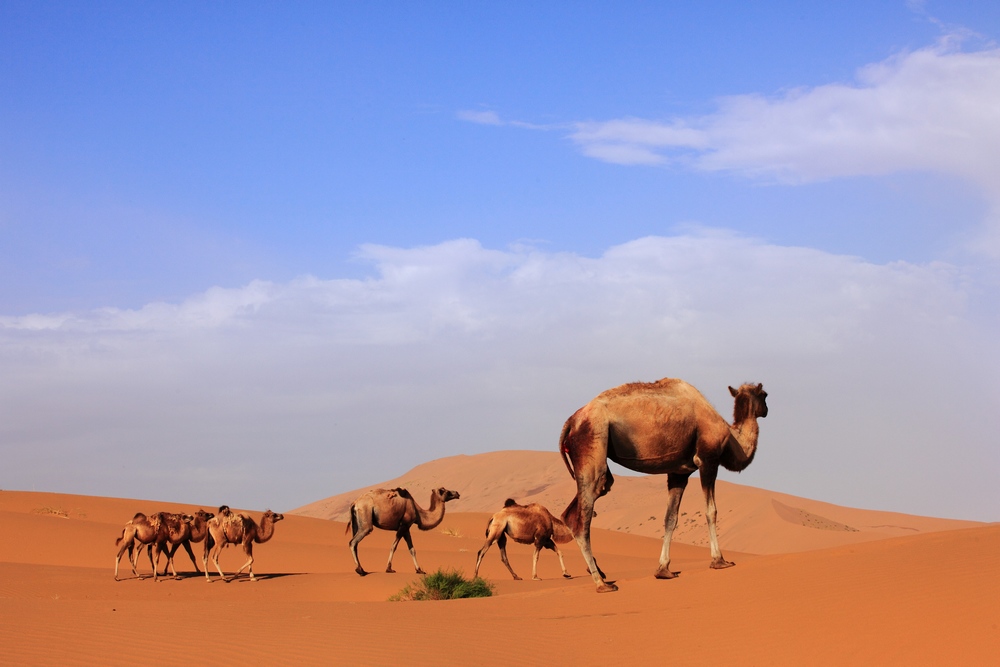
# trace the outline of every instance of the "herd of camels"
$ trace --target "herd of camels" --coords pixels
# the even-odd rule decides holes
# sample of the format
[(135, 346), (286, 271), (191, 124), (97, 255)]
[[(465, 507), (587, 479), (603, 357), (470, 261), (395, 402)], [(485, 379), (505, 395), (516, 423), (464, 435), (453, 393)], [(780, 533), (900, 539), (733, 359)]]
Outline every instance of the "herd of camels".
[[(485, 543), (476, 556), (476, 576), (486, 551), (497, 542), (502, 561), (515, 579), (520, 579), (507, 561), (506, 539), (535, 546), (531, 577), (537, 580), (537, 559), (542, 548), (553, 550), (559, 557), (564, 577), (570, 578), (557, 545), (576, 540), (599, 593), (618, 590), (598, 566), (591, 547), (590, 530), (596, 500), (610, 491), (614, 480), (607, 464), (608, 459), (637, 472), (667, 475), (668, 496), (662, 549), (655, 577), (668, 580), (678, 574), (670, 570), (670, 543), (677, 524), (680, 503), (690, 475), (698, 471), (705, 499), (712, 568), (719, 569), (734, 565), (720, 554), (716, 525), (715, 483), (719, 467), (741, 472), (753, 461), (758, 441), (758, 419), (767, 416), (766, 393), (760, 383), (728, 388), (735, 401), (733, 423), (728, 423), (696, 388), (681, 380), (667, 378), (651, 383), (628, 383), (601, 393), (566, 420), (560, 436), (560, 452), (568, 470), (577, 482), (577, 492), (559, 519), (539, 504), (520, 505), (511, 499), (488, 521)], [(160, 512), (151, 516), (137, 514), (125, 526), (116, 544), (119, 548), (115, 566), (116, 581), (121, 557), (128, 550), (133, 573), (138, 579), (137, 563), (142, 547), (146, 545), (156, 581), (160, 553), (166, 554), (165, 577), (168, 566), (176, 577), (173, 556), (182, 545), (200, 574), (190, 543), (204, 542), (203, 565), (206, 578), (210, 582), (209, 559), (223, 580), (227, 580), (218, 562), (220, 550), (228, 544), (241, 545), (248, 559), (232, 577), (246, 570), (253, 581), (253, 544), (269, 541), (283, 515), (266, 510), (259, 521), (222, 505), (216, 514), (200, 510), (193, 515)], [(400, 539), (405, 541), (417, 573), (421, 573), (409, 529), (431, 530), (443, 521), (446, 502), (460, 498), (459, 493), (442, 487), (432, 491), (428, 508), (421, 508), (406, 489), (374, 489), (362, 495), (350, 506), (350, 548), (359, 576), (367, 575), (358, 558), (357, 545), (376, 528), (395, 532), (385, 572), (393, 573), (392, 559)]]

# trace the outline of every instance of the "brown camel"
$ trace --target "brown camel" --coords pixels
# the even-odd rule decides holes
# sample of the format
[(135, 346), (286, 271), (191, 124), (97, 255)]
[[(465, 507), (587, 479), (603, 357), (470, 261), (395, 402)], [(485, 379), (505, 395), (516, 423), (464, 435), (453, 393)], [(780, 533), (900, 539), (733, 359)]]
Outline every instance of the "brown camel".
[(617, 590), (613, 582), (607, 582), (592, 553), (590, 531), (595, 500), (609, 492), (614, 480), (607, 466), (607, 458), (634, 471), (668, 475), (668, 497), (663, 545), (656, 577), (668, 579), (677, 575), (669, 569), (669, 550), (672, 534), (676, 526), (681, 499), (689, 477), (695, 470), (699, 471), (707, 508), (706, 512), (711, 546), (712, 568), (719, 569), (734, 565), (724, 559), (718, 546), (714, 489), (719, 466), (740, 472), (753, 461), (758, 441), (758, 419), (767, 416), (766, 393), (761, 385), (743, 384), (738, 390), (728, 387), (735, 400), (733, 425), (729, 425), (695, 388), (681, 380), (665, 378), (653, 383), (630, 383), (605, 391), (571, 416), (564, 425), (560, 440), (560, 449), (569, 472), (577, 481), (577, 494), (563, 513), (562, 519), (573, 532), (600, 593)]
[(232, 579), (236, 578), (244, 569), (248, 569), (250, 581), (257, 581), (251, 567), (254, 560), (252, 552), (254, 542), (261, 543), (269, 541), (273, 536), (276, 522), (283, 520), (284, 516), (269, 509), (264, 512), (259, 525), (247, 514), (232, 512), (228, 506), (222, 505), (219, 509), (218, 514), (208, 521), (208, 535), (205, 541), (203, 563), (207, 581), (211, 582), (208, 564), (210, 556), (223, 581), (228, 581), (222, 571), (218, 561), (222, 548), (229, 544), (241, 544), (248, 559), (234, 574)]
[(425, 510), (419, 507), (406, 489), (377, 489), (367, 492), (356, 500), (351, 507), (351, 522), (349, 528), (352, 532), (350, 547), (356, 566), (356, 572), (363, 577), (368, 574), (360, 564), (357, 552), (357, 545), (376, 527), (397, 532), (390, 550), (386, 573), (393, 573), (392, 562), (394, 552), (401, 538), (405, 540), (413, 561), (417, 574), (424, 574), (417, 561), (409, 528), (415, 523), (420, 530), (429, 530), (439, 525), (443, 519), (445, 512), (445, 502), (460, 498), (460, 493), (442, 488), (432, 490), (429, 508)]
[[(119, 546), (115, 567), (115, 579), (119, 581), (118, 572), (121, 555), (127, 550), (130, 555), (130, 562), (133, 573), (137, 578), (143, 578), (137, 571), (138, 556), (142, 545), (149, 545), (150, 562), (153, 570), (153, 581), (158, 581), (157, 566), (154, 562), (154, 558), (158, 562), (162, 545), (168, 542), (180, 539), (180, 524), (194, 518), (188, 515), (180, 515), (183, 519), (179, 521), (170, 521), (168, 513), (159, 512), (148, 517), (144, 514), (138, 513), (124, 526), (121, 537), (116, 540), (116, 546)], [(137, 542), (141, 546), (132, 553)]]
[(515, 541), (524, 544), (533, 544), (535, 548), (532, 565), (532, 580), (541, 580), (537, 575), (538, 556), (542, 548), (547, 548), (552, 550), (558, 555), (564, 578), (572, 578), (566, 569), (562, 554), (555, 543), (568, 543), (574, 539), (572, 532), (561, 520), (553, 516), (544, 506), (537, 504), (519, 505), (512, 499), (506, 499), (504, 508), (493, 515), (487, 527), (486, 534), (487, 540), (478, 553), (474, 576), (477, 576), (483, 557), (494, 542), (498, 544), (502, 561), (516, 581), (521, 579), (513, 570), (508, 560), (506, 552), (506, 544), (508, 536)]
[[(160, 552), (167, 554), (167, 563), (164, 568), (163, 576), (166, 576), (168, 567), (173, 568), (173, 558), (179, 547), (183, 546), (188, 554), (197, 574), (201, 574), (201, 570), (198, 565), (190, 544), (203, 541), (208, 534), (208, 520), (214, 517), (214, 513), (198, 509), (193, 516), (180, 514), (166, 514), (168, 524), (171, 528), (171, 539), (160, 544)], [(146, 546), (152, 562), (152, 543)], [(177, 578), (176, 569), (173, 575)]]

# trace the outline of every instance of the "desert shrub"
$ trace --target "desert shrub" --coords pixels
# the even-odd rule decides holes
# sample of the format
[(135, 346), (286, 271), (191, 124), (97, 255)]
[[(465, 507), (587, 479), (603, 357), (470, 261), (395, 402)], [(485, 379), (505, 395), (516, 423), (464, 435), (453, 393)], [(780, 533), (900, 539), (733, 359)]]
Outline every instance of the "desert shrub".
[(424, 575), (418, 580), (405, 587), (398, 593), (390, 597), (389, 601), (432, 600), (441, 600), (492, 596), (494, 588), (493, 584), (479, 577), (469, 580), (465, 579), (461, 572), (453, 570), (447, 571), (440, 569), (435, 572)]

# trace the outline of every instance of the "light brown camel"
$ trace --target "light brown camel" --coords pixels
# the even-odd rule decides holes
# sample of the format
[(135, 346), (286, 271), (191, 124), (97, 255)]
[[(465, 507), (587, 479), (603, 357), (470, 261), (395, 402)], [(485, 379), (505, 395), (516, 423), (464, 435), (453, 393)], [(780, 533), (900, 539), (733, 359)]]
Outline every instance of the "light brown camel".
[[(138, 578), (143, 578), (137, 571), (138, 556), (142, 545), (150, 545), (149, 555), (152, 568), (154, 581), (158, 581), (157, 566), (154, 562), (154, 558), (158, 562), (162, 544), (179, 538), (180, 532), (179, 524), (194, 518), (188, 515), (181, 515), (183, 520), (176, 522), (170, 520), (168, 514), (163, 512), (159, 512), (148, 517), (144, 514), (138, 513), (124, 526), (121, 537), (117, 539), (115, 544), (119, 547), (115, 567), (115, 579), (119, 581), (118, 572), (121, 555), (127, 550), (130, 554), (129, 558), (133, 573)], [(139, 548), (133, 551), (138, 542)]]
[[(179, 547), (183, 546), (188, 554), (197, 574), (201, 574), (201, 570), (198, 565), (190, 544), (203, 541), (208, 536), (208, 520), (214, 517), (214, 513), (198, 509), (194, 515), (174, 514), (165, 514), (171, 530), (169, 540), (160, 544), (160, 553), (166, 553), (167, 562), (164, 567), (163, 576), (166, 576), (168, 567), (174, 569), (173, 558)], [(152, 563), (152, 544), (148, 544), (147, 548)], [(177, 577), (176, 569), (173, 576)]]
[(269, 541), (273, 536), (276, 522), (283, 520), (284, 516), (269, 509), (264, 512), (259, 525), (247, 514), (232, 512), (228, 506), (222, 505), (219, 509), (218, 514), (208, 521), (208, 535), (205, 541), (203, 563), (207, 581), (211, 582), (208, 564), (210, 556), (223, 581), (228, 581), (222, 571), (218, 561), (222, 548), (229, 544), (241, 544), (248, 560), (231, 577), (235, 579), (244, 569), (248, 569), (251, 582), (257, 580), (251, 568), (254, 560), (252, 552), (254, 542), (261, 543)]
[(516, 581), (521, 579), (513, 570), (508, 560), (506, 552), (506, 544), (508, 536), (515, 541), (524, 544), (533, 544), (535, 548), (532, 563), (532, 580), (541, 580), (537, 575), (537, 565), (539, 554), (542, 548), (547, 548), (552, 550), (558, 555), (564, 578), (572, 578), (566, 569), (562, 554), (555, 543), (567, 543), (573, 541), (574, 536), (567, 526), (559, 519), (553, 516), (544, 506), (537, 504), (519, 505), (512, 499), (506, 499), (504, 508), (493, 515), (487, 527), (486, 534), (487, 540), (478, 553), (474, 576), (477, 576), (483, 557), (494, 542), (498, 544), (502, 561)]
[(424, 574), (417, 561), (409, 529), (415, 523), (420, 530), (429, 530), (439, 525), (444, 518), (446, 502), (460, 498), (459, 493), (442, 487), (432, 491), (428, 510), (420, 508), (406, 489), (375, 489), (364, 494), (351, 505), (351, 522), (349, 528), (352, 532), (350, 547), (356, 566), (356, 572), (363, 577), (368, 574), (360, 564), (356, 547), (375, 527), (397, 532), (390, 550), (386, 573), (393, 573), (392, 562), (394, 552), (401, 538), (405, 540), (418, 574)]
[(733, 425), (729, 425), (694, 387), (681, 380), (665, 378), (653, 383), (630, 383), (605, 391), (571, 416), (564, 425), (560, 440), (560, 450), (569, 471), (577, 481), (577, 494), (563, 513), (562, 519), (574, 533), (599, 592), (618, 590), (612, 581), (607, 583), (592, 554), (590, 529), (595, 500), (609, 492), (614, 480), (607, 466), (608, 459), (634, 471), (668, 475), (668, 497), (663, 544), (656, 577), (668, 579), (677, 575), (669, 569), (669, 547), (683, 493), (690, 475), (698, 470), (705, 499), (713, 568), (720, 569), (734, 565), (724, 559), (718, 546), (714, 489), (719, 466), (740, 472), (753, 461), (758, 441), (758, 419), (767, 416), (766, 393), (761, 385), (743, 384), (738, 390), (728, 387), (735, 400)]

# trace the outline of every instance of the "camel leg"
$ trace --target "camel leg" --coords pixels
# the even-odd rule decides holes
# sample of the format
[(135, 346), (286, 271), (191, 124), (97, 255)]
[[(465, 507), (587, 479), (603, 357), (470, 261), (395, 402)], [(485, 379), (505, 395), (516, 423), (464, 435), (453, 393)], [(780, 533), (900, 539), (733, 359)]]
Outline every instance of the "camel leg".
[[(193, 553), (190, 540), (185, 540), (181, 543), (188, 554), (191, 561), (196, 570), (197, 575), (201, 573)], [(173, 545), (169, 555), (170, 555), (171, 560), (180, 545)]]
[[(114, 577), (116, 581), (120, 581), (119, 576), (119, 566), (121, 557), (127, 550), (131, 550), (134, 545), (131, 540), (127, 543), (123, 541), (120, 546), (116, 559)], [(134, 565), (132, 566), (133, 574), (137, 577), (139, 577)]]
[(670, 571), (670, 547), (672, 536), (678, 521), (679, 509), (684, 491), (688, 482), (689, 474), (683, 474), (669, 473), (668, 478), (668, 502), (665, 516), (663, 544), (657, 571), (654, 576), (660, 579), (670, 579), (675, 577), (678, 573)]
[(478, 577), (478, 572), (483, 558), (493, 543), (495, 539), (488, 537), (483, 547), (479, 551), (477, 555), (477, 559), (474, 573), (474, 577)]
[[(164, 543), (164, 547), (161, 547), (161, 551), (165, 553), (167, 561), (164, 570), (163, 576), (166, 576), (167, 569), (168, 565), (171, 571), (175, 580), (179, 578), (177, 574), (173, 560), (173, 553)], [(175, 545), (174, 551), (176, 551), (176, 545)]]
[(244, 542), (243, 547), (248, 559), (234, 574), (233, 579), (234, 581), (244, 569), (248, 569), (250, 580), (255, 582), (255, 577), (252, 571), (252, 564), (254, 560), (252, 553), (252, 549), (253, 541)]
[(539, 555), (542, 547), (539, 545), (535, 545), (533, 557), (532, 568), (532, 580), (538, 581), (542, 580), (537, 576), (537, 564)]
[(562, 576), (565, 578), (571, 578), (573, 577), (569, 574), (565, 565), (563, 555), (556, 544), (553, 541), (551, 548), (557, 555), (559, 559), (560, 564), (562, 571)]
[(368, 573), (361, 567), (357, 551), (358, 544), (369, 534), (373, 531), (373, 527), (372, 522), (368, 522), (352, 521), (352, 527), (357, 526), (350, 542), (350, 548), (356, 567), (356, 573), (365, 577)]
[(203, 553), (203, 568), (206, 575), (206, 580), (211, 582), (208, 563), (210, 554), (215, 544), (214, 540), (210, 533), (206, 535)]
[(501, 559), (503, 563), (507, 568), (511, 574), (514, 580), (522, 580), (513, 570), (509, 563), (506, 550), (507, 538), (505, 533), (501, 533), (497, 541), (500, 552)]
[[(158, 543), (154, 543), (151, 545), (150, 556), (150, 561), (152, 566), (154, 582), (159, 582), (158, 573), (158, 564), (160, 553), (160, 548)], [(155, 563), (153, 560), (155, 552)]]
[(385, 571), (388, 573), (396, 573), (392, 568), (392, 562), (394, 555), (396, 549), (399, 542), (403, 535), (400, 530), (396, 535), (394, 540), (390, 548), (387, 566)]
[[(219, 574), (222, 581), (227, 581), (226, 577), (221, 569), (219, 562), (219, 556), (220, 556), (223, 544), (215, 544), (212, 549), (211, 558)], [(205, 568), (206, 577), (210, 582), (209, 570), (206, 561)]]
[(406, 543), (415, 567), (416, 574), (426, 574), (420, 567), (417, 561), (415, 549), (413, 545), (408, 526), (402, 536)]
[(618, 590), (614, 584), (606, 582), (603, 572), (599, 568), (593, 554), (590, 536), (590, 531), (594, 506), (596, 499), (607, 492), (611, 485), (609, 481), (610, 474), (605, 465), (602, 470), (590, 472), (592, 476), (589, 480), (585, 474), (590, 471), (578, 471), (577, 483), (578, 491), (576, 499), (579, 525), (579, 529), (575, 537), (588, 567), (588, 571), (597, 585), (597, 592), (612, 592)]
[(714, 491), (717, 472), (717, 468), (710, 469), (706, 466), (700, 470), (701, 483), (706, 502), (706, 517), (708, 524), (712, 562), (709, 566), (713, 569), (721, 569), (732, 567), (735, 563), (724, 560), (717, 539), (717, 510), (715, 500)]

